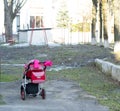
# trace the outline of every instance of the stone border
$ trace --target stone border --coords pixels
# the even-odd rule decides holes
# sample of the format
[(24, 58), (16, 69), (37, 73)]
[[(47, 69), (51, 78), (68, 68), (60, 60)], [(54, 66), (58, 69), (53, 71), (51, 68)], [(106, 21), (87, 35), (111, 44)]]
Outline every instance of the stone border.
[(112, 63), (99, 59), (95, 59), (95, 63), (98, 68), (101, 68), (99, 69), (103, 71), (101, 72), (103, 72), (108, 75), (109, 75), (114, 79), (120, 82), (120, 65), (116, 65)]

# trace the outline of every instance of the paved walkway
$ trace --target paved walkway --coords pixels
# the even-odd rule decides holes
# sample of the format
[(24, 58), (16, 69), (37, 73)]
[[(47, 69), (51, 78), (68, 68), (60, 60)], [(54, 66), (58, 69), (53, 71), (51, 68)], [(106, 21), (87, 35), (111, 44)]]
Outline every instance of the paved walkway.
[(27, 97), (25, 101), (21, 100), (20, 95), (20, 85), (21, 85), (20, 81), (8, 83), (0, 83), (0, 92), (3, 96), (4, 100), (6, 103), (6, 105), (0, 105), (0, 111), (109, 111), (109, 108), (101, 105), (98, 102), (95, 97), (88, 94), (84, 91), (75, 83), (69, 81), (57, 80), (52, 80), (50, 81), (46, 81), (44, 85), (46, 92), (47, 97), (46, 98), (45, 100), (42, 100), (42, 98), (38, 96), (36, 97)]

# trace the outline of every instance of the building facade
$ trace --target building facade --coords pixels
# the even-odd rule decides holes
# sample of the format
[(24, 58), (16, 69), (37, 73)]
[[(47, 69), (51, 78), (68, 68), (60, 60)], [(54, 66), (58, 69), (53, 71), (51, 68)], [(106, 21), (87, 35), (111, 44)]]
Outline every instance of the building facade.
[[(13, 28), (13, 32), (14, 34), (18, 34), (18, 25), (20, 30), (19, 35), (19, 40), (21, 40), (21, 42), (30, 42), (30, 39), (33, 35), (32, 41), (34, 37), (35, 38), (34, 36), (38, 36), (39, 40), (42, 36), (43, 38), (42, 42), (44, 39), (43, 35), (44, 36), (45, 36), (49, 39), (47, 40), (55, 41), (58, 39), (62, 41), (64, 39), (66, 40), (71, 39), (72, 41), (80, 39), (82, 39), (78, 36), (82, 35), (82, 38), (85, 34), (78, 34), (80, 33), (74, 34), (69, 32), (69, 30), (67, 30), (65, 34), (61, 29), (55, 29), (57, 25), (56, 19), (57, 17), (58, 12), (59, 12), (62, 5), (64, 3), (66, 4), (66, 8), (68, 11), (69, 17), (72, 18), (72, 23), (82, 22), (84, 20), (83, 17), (83, 16), (90, 15), (91, 13), (91, 0), (52, 0), (27, 0), (26, 4), (24, 5), (20, 11), (19, 16), (19, 21), (17, 15), (15, 19), (14, 18)], [(2, 22), (0, 26), (0, 36), (3, 32), (4, 34), (4, 10), (2, 1), (0, 1), (1, 6), (0, 15)], [(88, 42), (90, 42), (90, 35), (91, 34), (87, 34), (87, 36), (89, 40)], [(46, 28), (47, 30), (40, 30), (44, 28), (44, 29)], [(77, 35), (77, 39), (76, 39), (74, 35)], [(23, 36), (27, 36), (27, 38), (23, 38)], [(79, 42), (80, 41), (76, 41), (75, 43)], [(34, 30), (36, 31), (32, 32), (34, 28)], [(36, 42), (38, 42), (37, 38), (36, 40)], [(49, 29), (51, 30), (48, 31), (48, 28)], [(37, 35), (36, 33), (37, 31)], [(66, 39), (67, 37), (68, 39)], [(63, 42), (65, 42), (64, 40)], [(18, 23), (19, 22), (21, 23)], [(89, 35), (89, 38), (88, 36)], [(25, 40), (22, 40), (23, 39)]]

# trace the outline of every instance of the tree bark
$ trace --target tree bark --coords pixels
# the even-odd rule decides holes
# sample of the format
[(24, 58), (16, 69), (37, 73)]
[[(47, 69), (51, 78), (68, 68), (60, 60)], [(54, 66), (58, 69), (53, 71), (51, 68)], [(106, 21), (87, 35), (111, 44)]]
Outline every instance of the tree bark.
[(120, 1), (119, 0), (115, 0), (114, 5), (114, 41), (116, 42), (120, 42), (120, 18), (119, 13), (120, 15), (120, 10), (119, 5), (120, 7)]
[(92, 41), (92, 45), (95, 45), (96, 43), (96, 33), (95, 35), (96, 31), (96, 25), (97, 11), (97, 0), (92, 0), (93, 4), (92, 9), (92, 21), (91, 28), (91, 32), (92, 38), (91, 36)]
[(4, 15), (5, 13), (4, 18), (4, 22), (5, 32), (6, 42), (9, 42), (9, 39), (10, 41), (13, 37), (12, 30), (12, 26), (13, 22), (12, 18), (10, 14), (12, 13), (10, 13), (11, 9), (10, 11), (7, 1), (8, 0), (4, 0), (4, 13), (5, 11)]
[(120, 18), (119, 13), (120, 15), (120, 10), (119, 5), (120, 7), (120, 1), (118, 0), (114, 0), (114, 42), (115, 40), (114, 51), (115, 57), (117, 61), (120, 61)]
[(108, 6), (107, 5), (107, 0), (102, 0), (103, 12), (103, 25), (104, 39), (104, 47), (107, 48), (109, 47), (108, 38), (108, 32), (107, 19), (107, 14), (108, 16), (107, 9)]
[(103, 27), (102, 21), (103, 23), (102, 18), (102, 4), (100, 0), (99, 5), (99, 11), (100, 23), (100, 36), (99, 34), (100, 42), (100, 47), (102, 44), (102, 37), (103, 31), (102, 33)]

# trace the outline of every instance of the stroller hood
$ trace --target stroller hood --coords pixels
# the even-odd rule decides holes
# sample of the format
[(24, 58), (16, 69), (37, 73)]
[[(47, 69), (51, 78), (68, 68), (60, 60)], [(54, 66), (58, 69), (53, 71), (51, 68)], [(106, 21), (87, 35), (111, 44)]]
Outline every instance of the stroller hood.
[(39, 60), (35, 59), (34, 62), (33, 67), (37, 69), (38, 67), (39, 69)]
[(47, 66), (52, 66), (53, 64), (51, 60), (48, 60), (44, 62), (44, 65)]

